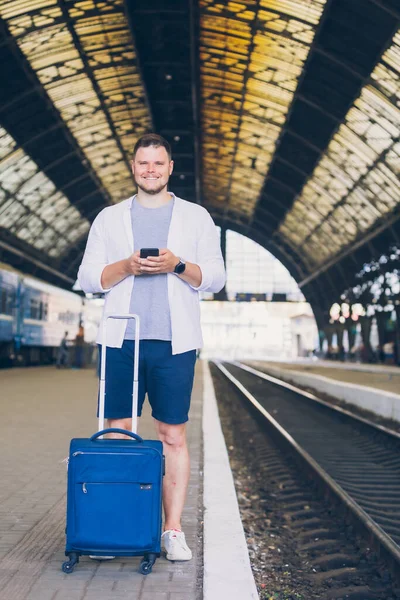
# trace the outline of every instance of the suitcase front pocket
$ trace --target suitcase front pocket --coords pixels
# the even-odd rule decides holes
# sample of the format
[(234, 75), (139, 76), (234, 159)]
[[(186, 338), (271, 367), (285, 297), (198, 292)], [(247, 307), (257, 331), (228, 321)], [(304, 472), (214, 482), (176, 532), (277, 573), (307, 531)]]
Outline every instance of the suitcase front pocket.
[(156, 543), (159, 525), (157, 515), (159, 502), (157, 498), (159, 491), (154, 484), (145, 482), (141, 483), (134, 482), (122, 483), (114, 482), (108, 483), (83, 482), (75, 484), (74, 545), (84, 550), (102, 550), (139, 551), (153, 548)]

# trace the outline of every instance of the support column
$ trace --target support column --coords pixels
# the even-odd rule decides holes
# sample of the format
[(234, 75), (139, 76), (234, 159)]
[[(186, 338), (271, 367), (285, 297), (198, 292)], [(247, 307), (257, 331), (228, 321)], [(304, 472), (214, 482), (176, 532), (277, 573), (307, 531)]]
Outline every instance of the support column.
[(386, 342), (386, 321), (390, 318), (390, 314), (382, 310), (375, 312), (375, 316), (377, 324), (379, 345), (378, 352), (378, 359), (381, 363), (385, 362), (385, 355), (383, 349), (383, 347)]
[(344, 329), (345, 329), (343, 324), (339, 323), (338, 322), (336, 326), (336, 330), (338, 349), (338, 358), (339, 360), (344, 361), (345, 356), (343, 343)]
[[(226, 269), (226, 234), (227, 230), (225, 227), (221, 227), (221, 249), (224, 262)], [(225, 301), (227, 300), (226, 286), (224, 286), (222, 290), (219, 292), (214, 294), (214, 300)]]
[(370, 341), (370, 337), (372, 321), (372, 318), (367, 316), (361, 316), (360, 319), (362, 340), (363, 342), (363, 349), (361, 352), (361, 358), (362, 362), (372, 362), (372, 358), (373, 354)]
[(400, 366), (400, 305), (395, 303), (396, 321), (395, 339), (394, 356), (395, 364)]
[(348, 335), (349, 353), (350, 360), (354, 360), (355, 358), (355, 353), (353, 352), (352, 351), (354, 347), (356, 336), (356, 322), (354, 322), (351, 318), (351, 317), (346, 318), (345, 328), (347, 331)]

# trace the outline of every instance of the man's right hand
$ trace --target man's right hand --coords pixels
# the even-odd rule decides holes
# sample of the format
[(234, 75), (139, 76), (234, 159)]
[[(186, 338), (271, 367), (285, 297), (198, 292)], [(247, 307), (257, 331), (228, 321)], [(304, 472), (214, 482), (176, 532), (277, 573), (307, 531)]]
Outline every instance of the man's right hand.
[(140, 264), (140, 251), (136, 251), (131, 256), (126, 259), (124, 259), (106, 266), (103, 270), (101, 277), (101, 284), (104, 289), (107, 290), (111, 288), (120, 282), (128, 276), (133, 275), (141, 275)]
[(126, 258), (126, 263), (127, 275), (138, 275), (142, 274), (142, 272), (140, 268), (140, 252), (139, 250), (135, 252), (127, 259)]

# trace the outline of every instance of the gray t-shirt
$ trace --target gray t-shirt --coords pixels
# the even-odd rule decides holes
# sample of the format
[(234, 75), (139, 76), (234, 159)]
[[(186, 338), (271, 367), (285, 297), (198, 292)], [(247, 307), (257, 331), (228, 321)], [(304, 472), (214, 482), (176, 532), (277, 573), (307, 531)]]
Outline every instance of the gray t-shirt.
[[(167, 274), (152, 275), (142, 274), (135, 277), (130, 303), (130, 312), (140, 315), (140, 339), (151, 339), (171, 341), (172, 337), (169, 303), (168, 299)], [(134, 240), (134, 251), (149, 247), (162, 248), (167, 248), (168, 235), (174, 202), (174, 196), (167, 205), (156, 208), (144, 208), (135, 197), (132, 203), (131, 216)], [(134, 339), (134, 322), (129, 319), (124, 339)]]

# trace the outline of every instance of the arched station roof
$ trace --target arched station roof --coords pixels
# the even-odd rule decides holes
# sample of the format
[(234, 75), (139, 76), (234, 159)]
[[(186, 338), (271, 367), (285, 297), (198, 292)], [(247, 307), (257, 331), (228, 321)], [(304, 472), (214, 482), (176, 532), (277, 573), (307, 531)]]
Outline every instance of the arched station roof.
[(3, 0), (0, 5), (0, 250), (5, 261), (69, 288), (75, 279), (90, 224), (100, 209), (129, 196), (134, 189), (129, 157), (137, 137), (148, 131), (157, 131), (171, 141), (176, 168), (171, 179), (171, 189), (180, 196), (206, 206), (218, 224), (247, 235), (274, 253), (289, 269), (314, 307), (326, 308), (334, 296), (350, 284), (362, 264), (400, 238), (400, 8), (397, 0), (125, 0)]

